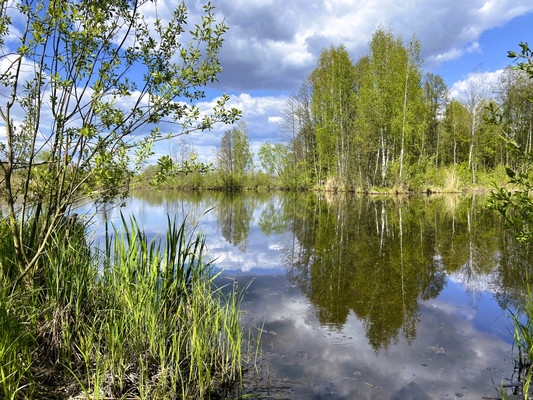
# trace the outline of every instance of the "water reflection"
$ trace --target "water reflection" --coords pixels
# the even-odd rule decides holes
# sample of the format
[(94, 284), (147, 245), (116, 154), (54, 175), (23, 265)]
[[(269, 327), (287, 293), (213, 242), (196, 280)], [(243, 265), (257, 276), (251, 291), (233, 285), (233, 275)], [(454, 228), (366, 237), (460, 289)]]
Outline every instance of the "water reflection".
[[(493, 291), (504, 309), (523, 295), (523, 279), (528, 268), (527, 255), (516, 246), (508, 246), (512, 241), (504, 230), (499, 218), (486, 209), (483, 197), (473, 195), (461, 198), (457, 196), (402, 198), (376, 198), (345, 196), (330, 199), (324, 196), (298, 194), (286, 197), (282, 207), (275, 213), (262, 214), (263, 226), (289, 226), (294, 238), (284, 249), (289, 278), (298, 285), (315, 307), (318, 319), (322, 324), (342, 328), (351, 312), (363, 321), (369, 342), (375, 350), (386, 349), (401, 333), (409, 342), (415, 337), (420, 301), (436, 298), (442, 290), (448, 276), (460, 281), (466, 289), (473, 307), (475, 307), (480, 293), (487, 290)], [(266, 215), (273, 215), (275, 223), (269, 224)], [(502, 281), (501, 275), (510, 282)]]
[(357, 198), (345, 198), (343, 202), (330, 202), (310, 197), (307, 207), (311, 221), (295, 224), (294, 234), (299, 239), (300, 247), (292, 258), (290, 275), (317, 308), (320, 323), (343, 327), (351, 310), (364, 322), (367, 336), (373, 348), (377, 350), (387, 347), (401, 332), (410, 342), (415, 336), (419, 307), (418, 300), (436, 297), (444, 285), (445, 276), (434, 256), (435, 236), (419, 213), (422, 208), (414, 202), (406, 205), (396, 204), (391, 200), (368, 201)]
[(251, 220), (254, 209), (253, 198), (245, 196), (241, 193), (219, 193), (219, 201), (215, 211), (220, 226), (221, 234), (227, 242), (236, 246), (242, 251), (245, 251), (247, 246)]
[(505, 229), (499, 217), (486, 209), (484, 196), (374, 197), (304, 193), (249, 194), (148, 192), (132, 196), (125, 210), (143, 221), (148, 233), (163, 233), (167, 214), (188, 219), (191, 225), (199, 224), (216, 264), (240, 279), (243, 272), (253, 272), (255, 279), (244, 305), (259, 326), (265, 322), (265, 343), (271, 347), (276, 365), (270, 373), (292, 378), (291, 388), (301, 382), (298, 393), (327, 398), (326, 388), (304, 389), (314, 382), (334, 382), (336, 398), (348, 398), (374, 396), (373, 385), (384, 390), (375, 398), (402, 398), (413, 392), (430, 396), (472, 394), (473, 386), (490, 388), (491, 378), (498, 386), (502, 373), (494, 378), (492, 368), (499, 368), (508, 355), (510, 338), (503, 313), (507, 307), (520, 308), (525, 291), (526, 276), (532, 276), (529, 249), (519, 246)]
[(529, 250), (517, 244), (505, 230), (499, 217), (485, 207), (484, 196), (388, 197), (379, 198), (344, 195), (334, 197), (309, 193), (246, 194), (240, 193), (186, 193), (147, 191), (134, 194), (123, 210), (114, 209), (106, 213), (106, 219), (118, 220), (118, 211), (134, 214), (152, 235), (164, 232), (167, 215), (188, 219), (190, 226), (199, 224), (206, 234), (213, 257), (219, 260), (217, 264), (231, 271), (249, 271), (272, 268), (277, 272), (286, 270), (289, 277), (315, 305), (318, 319), (323, 324), (341, 328), (352, 311), (365, 322), (369, 339), (376, 350), (387, 347), (401, 332), (409, 341), (415, 336), (419, 302), (437, 297), (446, 283), (446, 276), (460, 282), (466, 289), (472, 306), (476, 307), (480, 293), (487, 291), (493, 292), (502, 308), (521, 304), (524, 285), (531, 264)]
[[(315, 309), (309, 303), (305, 295), (282, 275), (271, 275), (254, 279), (244, 303), (246, 322), (263, 328), (262, 340), (264, 357), (270, 362), (269, 369), (263, 368), (260, 372), (262, 394), (269, 398), (314, 399), (414, 399), (465, 398), (472, 399), (497, 397), (497, 389), (492, 386), (493, 380), (498, 386), (502, 376), (509, 376), (513, 370), (505, 369), (508, 365), (512, 367), (509, 357), (510, 344), (493, 335), (476, 329), (471, 310), (463, 305), (460, 298), (455, 298), (453, 302), (432, 300), (421, 304), (419, 312), (418, 336), (410, 342), (400, 337), (386, 351), (376, 353), (365, 337), (367, 330), (364, 322), (351, 313), (341, 329), (325, 326), (318, 321)], [(244, 283), (248, 281), (248, 277), (240, 277)]]

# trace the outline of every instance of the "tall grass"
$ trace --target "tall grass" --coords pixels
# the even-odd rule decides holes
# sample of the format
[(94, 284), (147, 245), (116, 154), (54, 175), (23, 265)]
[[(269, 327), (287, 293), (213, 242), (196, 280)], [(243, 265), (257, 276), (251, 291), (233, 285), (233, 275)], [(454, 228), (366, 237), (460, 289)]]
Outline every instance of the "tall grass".
[[(44, 262), (45, 276), (29, 291), (27, 287), (10, 293), (9, 277), (4, 272), (0, 295), (0, 398), (12, 399), (33, 398), (65, 398), (79, 396), (89, 399), (163, 399), (220, 397), (232, 391), (242, 378), (242, 350), (243, 334), (239, 320), (240, 293), (234, 290), (223, 293), (213, 285), (215, 276), (209, 262), (205, 260), (205, 239), (199, 234), (187, 232), (184, 224), (169, 219), (166, 237), (149, 240), (135, 220), (125, 221), (108, 245), (112, 250), (109, 258), (101, 258), (85, 243), (85, 233), (82, 226), (65, 238), (65, 232), (58, 232)], [(0, 246), (9, 246), (9, 241), (1, 239), (6, 227), (0, 225)], [(9, 263), (3, 257), (0, 262)]]
[(513, 324), (513, 348), (516, 348), (515, 364), (514, 373), (515, 381), (508, 384), (502, 385), (502, 399), (510, 398), (506, 388), (511, 388), (513, 397), (520, 395), (524, 400), (531, 399), (531, 393), (530, 388), (533, 377), (533, 297), (528, 285), (526, 296), (524, 303), (522, 312), (510, 312), (510, 317)]

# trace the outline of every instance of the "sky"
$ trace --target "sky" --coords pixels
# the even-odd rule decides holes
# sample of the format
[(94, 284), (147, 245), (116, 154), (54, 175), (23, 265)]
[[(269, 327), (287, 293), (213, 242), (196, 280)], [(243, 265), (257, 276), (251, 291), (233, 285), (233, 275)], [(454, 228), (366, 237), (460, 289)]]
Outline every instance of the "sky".
[[(213, 95), (220, 91), (231, 95), (231, 104), (240, 108), (247, 126), (252, 149), (256, 153), (262, 143), (280, 141), (280, 113), (288, 96), (296, 92), (313, 69), (322, 50), (331, 46), (344, 45), (354, 63), (367, 53), (372, 34), (379, 28), (390, 29), (395, 36), (400, 35), (406, 42), (415, 34), (421, 43), (424, 71), (442, 75), (452, 96), (459, 97), (470, 75), (476, 71), (486, 74), (488, 82), (495, 82), (499, 72), (513, 61), (506, 56), (508, 50), (519, 50), (519, 42), (533, 42), (533, 3), (529, 0), (412, 0), (400, 2), (396, 0), (283, 0), (213, 0), (216, 15), (224, 20), (229, 27), (220, 57), (223, 69)], [(223, 126), (211, 132), (187, 137), (186, 141), (193, 146), (203, 159), (213, 158), (222, 133), (229, 127)], [(200, 9), (199, 3), (188, 3), (192, 14)]]
[[(219, 58), (223, 69), (216, 82), (206, 91), (207, 97), (197, 105), (202, 110), (209, 110), (223, 93), (230, 95), (230, 106), (242, 109), (242, 117), (247, 126), (252, 150), (256, 155), (262, 143), (281, 141), (280, 129), (281, 113), (288, 97), (297, 91), (315, 67), (321, 51), (332, 46), (344, 45), (354, 63), (368, 53), (368, 45), (374, 32), (379, 28), (387, 29), (407, 42), (415, 35), (420, 40), (424, 71), (442, 75), (452, 95), (459, 98), (471, 74), (476, 71), (487, 75), (487, 82), (496, 82), (500, 72), (511, 63), (506, 51), (519, 49), (519, 42), (533, 42), (533, 1), (527, 0), (373, 0), (211, 0), (217, 19), (225, 21), (229, 28)], [(180, 143), (184, 143), (198, 154), (199, 161), (207, 162), (214, 161), (221, 137), (230, 126), (220, 125), (209, 132), (196, 133), (156, 146), (152, 162), (162, 155), (179, 151)], [(143, 15), (149, 20), (170, 14), (174, 6), (183, 0), (155, 0), (145, 2), (142, 8)], [(204, 0), (186, 0), (190, 21), (197, 22), (203, 11)], [(0, 139), (5, 141), (5, 130), (0, 126)], [(10, 62), (6, 57), (1, 57), (0, 64)]]

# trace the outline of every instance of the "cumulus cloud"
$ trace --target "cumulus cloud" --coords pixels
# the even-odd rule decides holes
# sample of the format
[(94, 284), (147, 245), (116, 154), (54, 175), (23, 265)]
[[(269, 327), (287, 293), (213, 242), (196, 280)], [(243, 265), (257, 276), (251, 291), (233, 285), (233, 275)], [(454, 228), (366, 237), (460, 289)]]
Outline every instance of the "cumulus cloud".
[(251, 1), (240, 1), (224, 2), (217, 10), (225, 19), (230, 28), (221, 57), (224, 69), (220, 77), (221, 87), (238, 91), (271, 90), (291, 91), (296, 89), (314, 67), (321, 50), (332, 45), (344, 44), (355, 61), (365, 53), (373, 32), (379, 27), (390, 28), (396, 34), (407, 40), (415, 35), (421, 40), (424, 59), (429, 68), (458, 59), (466, 54), (484, 52), (478, 40), (483, 32), (505, 25), (513, 18), (533, 11), (533, 5), (530, 1), (440, 0), (429, 2), (418, 0), (406, 3), (399, 3), (393, 0), (380, 0), (369, 2), (354, 0), (323, 0), (314, 2), (300, 1), (283, 2), (272, 0), (263, 2)]
[[(491, 88), (495, 86), (504, 70), (501, 69), (496, 71), (486, 72), (481, 71), (468, 74), (466, 78), (455, 82), (450, 89), (449, 93), (450, 97), (458, 100), (463, 99), (469, 87), (477, 82), (482, 82), (486, 87)], [(490, 97), (492, 93), (491, 93), (490, 89), (486, 94)]]

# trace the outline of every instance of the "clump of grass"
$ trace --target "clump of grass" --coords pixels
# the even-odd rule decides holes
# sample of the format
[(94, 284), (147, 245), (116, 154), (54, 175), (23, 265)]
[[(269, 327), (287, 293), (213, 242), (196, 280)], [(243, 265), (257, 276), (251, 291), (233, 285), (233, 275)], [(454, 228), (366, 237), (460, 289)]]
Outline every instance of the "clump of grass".
[(533, 297), (528, 287), (522, 313), (510, 311), (510, 317), (513, 323), (513, 348), (516, 348), (515, 366), (514, 370), (516, 378), (516, 382), (512, 382), (509, 384), (502, 384), (502, 399), (510, 398), (504, 388), (512, 388), (512, 394), (515, 396), (521, 395), (526, 400), (530, 398), (530, 388), (533, 377)]
[[(36, 278), (33, 290), (21, 288), (11, 294), (9, 290), (9, 277), (3, 269), (0, 297), (0, 397), (11, 399), (79, 396), (89, 399), (129, 398), (149, 399), (205, 398), (230, 392), (242, 379), (242, 331), (239, 319), (240, 293), (234, 290), (224, 293), (213, 285), (215, 277), (210, 262), (205, 260), (205, 241), (202, 235), (185, 231), (185, 225), (169, 218), (166, 237), (149, 240), (135, 220), (125, 221), (108, 245), (112, 251), (102, 260), (86, 242), (83, 226), (69, 232), (67, 240), (62, 232), (58, 232), (44, 260), (44, 276)], [(0, 245), (2, 228), (0, 224)]]
[(30, 344), (30, 338), (23, 328), (20, 319), (15, 312), (15, 308), (11, 303), (11, 296), (7, 293), (3, 292), (0, 296), (1, 300), (0, 307), (0, 398), (7, 399), (15, 399), (31, 379), (30, 369), (31, 361), (31, 356), (29, 352)]

